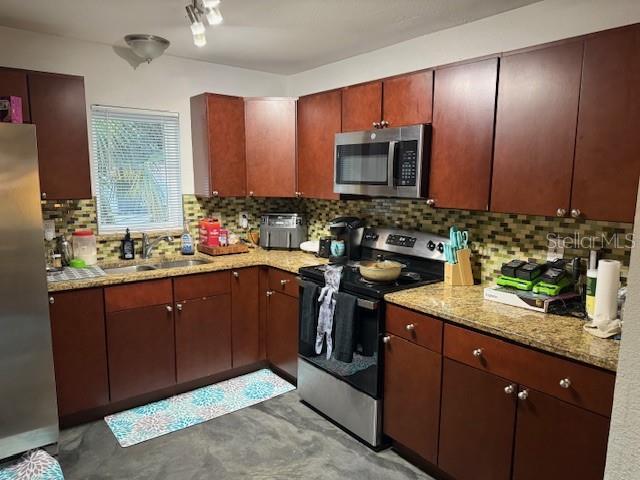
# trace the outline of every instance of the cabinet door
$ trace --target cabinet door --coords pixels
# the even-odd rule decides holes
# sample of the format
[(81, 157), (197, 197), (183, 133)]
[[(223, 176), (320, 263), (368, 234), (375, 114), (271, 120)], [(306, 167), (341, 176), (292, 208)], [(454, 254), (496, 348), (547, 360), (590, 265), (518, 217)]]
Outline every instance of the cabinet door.
[(532, 390), (528, 390), (528, 399), (518, 401), (518, 407), (514, 459), (513, 480), (537, 480), (543, 478), (547, 480), (560, 480), (572, 478), (583, 480), (602, 480), (604, 473), (609, 425), (609, 419), (556, 399), (548, 395)]
[(502, 57), (500, 64), (491, 204), (491, 211), (555, 216), (559, 209), (568, 212), (571, 188), (583, 45), (581, 40), (522, 53)]
[(251, 99), (245, 101), (246, 149), (247, 181), (247, 188), (250, 196), (269, 197), (294, 197), (296, 188), (296, 101), (291, 99)]
[(433, 79), (433, 71), (426, 71), (383, 80), (383, 104), (382, 119), (388, 123), (390, 127), (395, 127), (418, 124), (431, 123), (432, 119)]
[(333, 192), (334, 176), (334, 156), (335, 134), (341, 132), (341, 91), (332, 91), (325, 93), (301, 97), (298, 102), (298, 189), (305, 198), (336, 199), (340, 196)]
[(342, 90), (342, 132), (370, 130), (374, 128), (372, 123), (381, 121), (382, 113), (382, 82), (379, 81), (370, 83), (348, 87)]
[(635, 25), (626, 28), (597, 34), (586, 39), (585, 46), (573, 183), (571, 208), (580, 210), (585, 217), (592, 219), (626, 222), (633, 222), (640, 169), (640, 141), (638, 137), (638, 126), (640, 122), (640, 34), (640, 25)]
[(483, 61), (444, 68), (436, 71), (435, 76), (433, 134), (429, 181), (429, 197), (435, 200), (437, 207), (473, 210), (488, 210), (490, 189), (498, 62), (497, 58)]
[(259, 267), (253, 267), (233, 271), (232, 276), (232, 291), (231, 295), (232, 301), (231, 309), (232, 315), (231, 327), (232, 349), (232, 364), (234, 368), (258, 362), (260, 358), (260, 335), (261, 331), (259, 320)]
[(29, 97), (28, 90), (27, 75), (27, 71), (9, 69), (5, 68), (0, 68), (0, 97), (5, 96), (16, 96), (21, 97), (22, 103), (23, 123), (30, 123)]
[(458, 480), (510, 480), (514, 433), (516, 414), (516, 389), (505, 391), (511, 384), (506, 380), (445, 358), (443, 371), (442, 402), (438, 467)]
[(175, 384), (175, 346), (173, 313), (170, 305), (156, 305), (111, 313), (107, 314), (107, 342), (110, 389), (112, 402), (161, 389)]
[(91, 187), (87, 129), (86, 107), (83, 78), (30, 72), (28, 76), (32, 124), (36, 125), (41, 193), (45, 199), (91, 199)]
[(55, 372), (59, 416), (63, 416), (105, 405), (109, 402), (109, 393), (103, 293), (102, 289), (88, 289), (51, 294), (50, 316)]
[(196, 195), (207, 196), (234, 197), (246, 195), (244, 99), (237, 97), (206, 93), (191, 98), (191, 123), (195, 187)]
[(384, 381), (384, 406), (383, 429), (385, 434), (430, 462), (436, 464), (437, 453), (440, 405), (440, 394), (442, 359), (440, 355), (396, 336), (389, 335), (389, 341), (385, 344), (384, 359), (385, 364)]
[(267, 355), (270, 362), (278, 368), (297, 379), (298, 349), (298, 299), (278, 292), (271, 292), (268, 302), (267, 335)]
[(230, 369), (232, 365), (231, 360), (231, 297), (227, 294), (199, 299), (182, 301), (176, 304), (175, 329), (176, 359), (176, 375), (178, 383), (182, 383), (216, 374)]

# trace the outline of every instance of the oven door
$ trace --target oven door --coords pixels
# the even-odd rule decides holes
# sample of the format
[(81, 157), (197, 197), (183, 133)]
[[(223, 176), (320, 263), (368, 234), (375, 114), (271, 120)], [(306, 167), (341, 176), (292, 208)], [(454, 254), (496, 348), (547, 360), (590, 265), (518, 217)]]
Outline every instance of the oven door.
[[(382, 326), (382, 309), (380, 301), (372, 299), (358, 298), (355, 323), (354, 348), (353, 361), (349, 363), (336, 360), (333, 356), (328, 359), (326, 357), (326, 342), (323, 342), (322, 352), (318, 355), (315, 350), (315, 344), (309, 344), (300, 337), (299, 341), (299, 356), (314, 366), (345, 382), (360, 391), (376, 399), (382, 398), (381, 368), (379, 353), (380, 334)], [(334, 324), (333, 344), (336, 344)], [(304, 310), (300, 307), (300, 316)], [(306, 319), (300, 318), (301, 324)], [(316, 318), (313, 323), (317, 324)]]

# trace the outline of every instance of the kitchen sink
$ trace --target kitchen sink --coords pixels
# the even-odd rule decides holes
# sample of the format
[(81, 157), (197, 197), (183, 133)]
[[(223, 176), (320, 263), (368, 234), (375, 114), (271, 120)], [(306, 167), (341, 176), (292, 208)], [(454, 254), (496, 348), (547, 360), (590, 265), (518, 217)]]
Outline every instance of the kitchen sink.
[(134, 266), (129, 266), (109, 268), (105, 268), (104, 272), (108, 274), (115, 275), (134, 273), (155, 270), (158, 268), (153, 265), (132, 265)]
[(159, 263), (154, 265), (155, 268), (160, 269), (175, 268), (195, 266), (210, 263), (209, 261), (200, 259), (193, 259), (189, 260), (184, 260), (168, 261)]

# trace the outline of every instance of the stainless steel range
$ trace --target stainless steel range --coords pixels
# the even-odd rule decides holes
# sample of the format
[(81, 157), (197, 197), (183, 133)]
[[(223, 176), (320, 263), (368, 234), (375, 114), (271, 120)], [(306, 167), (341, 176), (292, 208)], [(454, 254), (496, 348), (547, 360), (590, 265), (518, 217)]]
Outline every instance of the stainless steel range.
[[(357, 262), (351, 262), (343, 267), (339, 291), (356, 297), (353, 358), (351, 362), (339, 361), (333, 355), (327, 360), (325, 349), (319, 354), (303, 335), (303, 324), (309, 325), (309, 313), (303, 307), (304, 290), (300, 295), (301, 302), (300, 315), (301, 336), (299, 344), (298, 389), (301, 399), (370, 446), (376, 448), (382, 444), (383, 364), (381, 338), (385, 331), (384, 294), (442, 281), (444, 277), (444, 246), (449, 239), (427, 233), (389, 229), (367, 228), (364, 233), (361, 248), (361, 261), (376, 259), (381, 255), (388, 260), (394, 260), (404, 265), (399, 279), (390, 283), (378, 283), (367, 281), (360, 276)], [(303, 290), (313, 284), (323, 288), (326, 266), (302, 267), (299, 271)], [(335, 322), (342, 320), (334, 318), (333, 335), (339, 330)]]

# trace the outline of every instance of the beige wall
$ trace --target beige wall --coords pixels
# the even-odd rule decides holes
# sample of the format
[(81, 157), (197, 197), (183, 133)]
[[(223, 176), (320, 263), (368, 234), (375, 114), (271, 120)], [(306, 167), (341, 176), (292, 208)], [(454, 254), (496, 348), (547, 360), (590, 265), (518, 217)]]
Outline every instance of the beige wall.
[(196, 61), (165, 55), (148, 64), (144, 63), (135, 70), (109, 46), (100, 44), (0, 27), (0, 66), (6, 66), (60, 73), (84, 75), (88, 110), (91, 104), (100, 104), (171, 111), (180, 113), (182, 172), (183, 193), (194, 193), (192, 158), (189, 97), (206, 91), (243, 96), (282, 96), (285, 84), (285, 77), (278, 75)]
[(289, 95), (298, 96), (398, 74), (491, 54), (539, 44), (633, 23), (640, 22), (640, 0), (545, 0), (540, 2), (470, 23), (423, 36), (388, 47), (287, 77)]

